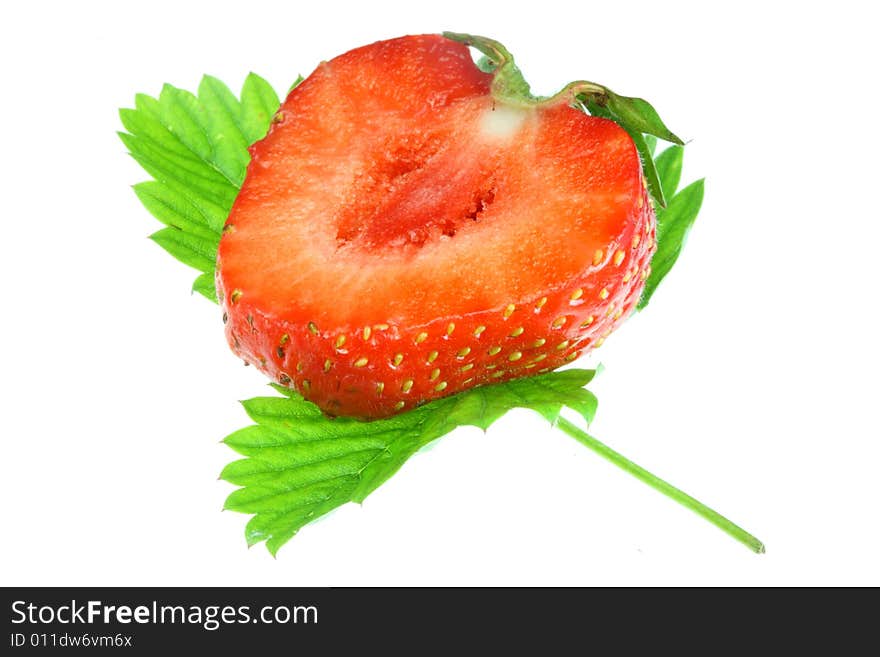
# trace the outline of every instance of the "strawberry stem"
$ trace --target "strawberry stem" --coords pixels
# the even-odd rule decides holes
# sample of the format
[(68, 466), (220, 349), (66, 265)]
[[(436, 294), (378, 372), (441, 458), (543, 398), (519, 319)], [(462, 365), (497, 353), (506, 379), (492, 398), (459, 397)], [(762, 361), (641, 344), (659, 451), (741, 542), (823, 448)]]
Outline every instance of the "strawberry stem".
[(671, 499), (701, 516), (720, 529), (758, 554), (765, 552), (764, 543), (728, 519), (686, 493), (666, 482), (628, 459), (585, 432), (571, 422), (563, 418), (558, 418), (557, 427), (599, 455)]
[(536, 96), (531, 93), (530, 87), (515, 62), (512, 54), (503, 44), (491, 38), (463, 33), (444, 32), (442, 36), (482, 52), (486, 59), (484, 71), (492, 74), (491, 92), (494, 99), (505, 104), (524, 107), (551, 106), (561, 102), (583, 109), (590, 106), (600, 108), (607, 117), (619, 124), (631, 133), (650, 134), (675, 144), (683, 145), (683, 141), (666, 127), (654, 108), (646, 100), (618, 95), (603, 85), (583, 80), (571, 82), (559, 92), (551, 96)]
[(460, 33), (444, 32), (443, 36), (476, 49), (488, 58), (492, 71), (493, 78), (491, 88), (493, 98), (505, 104), (530, 107), (537, 104), (538, 99), (531, 94), (530, 87), (517, 66), (511, 53), (498, 41), (485, 37)]

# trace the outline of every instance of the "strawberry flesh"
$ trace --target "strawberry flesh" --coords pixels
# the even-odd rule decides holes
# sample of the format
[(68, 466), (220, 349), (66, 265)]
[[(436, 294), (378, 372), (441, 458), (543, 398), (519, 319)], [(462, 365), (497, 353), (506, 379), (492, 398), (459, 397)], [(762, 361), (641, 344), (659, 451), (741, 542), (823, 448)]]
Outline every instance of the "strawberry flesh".
[(234, 351), (277, 381), (299, 391), (329, 414), (377, 418), (478, 385), (546, 371), (570, 361), (599, 344), (627, 316), (639, 299), (653, 249), (655, 224), (635, 146), (626, 132), (612, 121), (589, 116), (563, 103), (524, 108), (501, 104), (489, 93), (492, 76), (477, 69), (466, 46), (440, 36), (403, 37), (356, 49), (321, 65), (283, 103), (266, 138), (253, 146), (246, 179), (229, 217), (219, 248), (217, 282), (225, 313), (227, 336)]

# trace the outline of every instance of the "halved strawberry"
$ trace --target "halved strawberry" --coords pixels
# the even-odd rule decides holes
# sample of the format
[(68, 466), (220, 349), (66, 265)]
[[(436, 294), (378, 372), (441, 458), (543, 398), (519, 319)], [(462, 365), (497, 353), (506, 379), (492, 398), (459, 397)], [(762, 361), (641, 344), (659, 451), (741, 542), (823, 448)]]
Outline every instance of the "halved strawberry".
[(219, 247), (217, 281), (232, 350), (279, 382), (294, 388), (329, 414), (372, 418), (385, 416), (467, 388), (551, 370), (596, 347), (630, 313), (640, 297), (654, 245), (655, 222), (636, 148), (627, 132), (611, 120), (590, 116), (571, 105), (571, 96), (543, 102), (509, 102), (473, 62), (467, 46), (441, 35), (404, 37), (359, 48), (320, 65), (283, 103), (266, 138), (253, 146), (246, 179), (229, 217)]

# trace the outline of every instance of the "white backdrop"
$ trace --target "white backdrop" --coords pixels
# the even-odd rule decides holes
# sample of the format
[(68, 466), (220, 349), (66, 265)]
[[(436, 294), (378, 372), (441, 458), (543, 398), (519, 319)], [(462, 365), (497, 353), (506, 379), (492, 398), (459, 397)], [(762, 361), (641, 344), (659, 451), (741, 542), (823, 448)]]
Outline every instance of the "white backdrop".
[[(0, 584), (16, 585), (767, 584), (880, 584), (876, 423), (878, 207), (876, 41), (866, 3), (739, 3), (725, 10), (712, 3), (382, 3), (215, 2), (17, 3), (5, 11), (0, 42), (2, 166), (2, 420)], [(269, 392), (261, 376), (235, 359), (224, 344), (218, 308), (187, 291), (195, 275), (145, 238), (159, 226), (139, 203), (129, 186), (146, 178), (117, 137), (119, 107), (132, 106), (135, 92), (157, 95), (163, 82), (194, 90), (202, 73), (212, 73), (237, 89), (250, 69), (282, 90), (322, 60), (381, 38), (446, 29), (493, 36), (509, 46), (536, 92), (550, 93), (571, 80), (587, 78), (650, 100), (673, 130), (688, 140), (683, 184), (706, 175), (706, 203), (682, 257), (644, 314), (633, 319), (583, 365), (606, 365), (593, 387), (601, 402), (593, 434), (733, 519), (765, 541), (768, 554), (758, 557), (710, 525), (627, 476), (527, 412), (513, 412), (487, 433), (461, 429), (409, 463), (361, 507), (349, 505), (303, 530), (273, 560), (263, 546), (247, 549), (242, 535), (247, 516), (219, 511), (231, 487), (216, 476), (234, 454), (217, 440), (248, 422), (236, 400)]]

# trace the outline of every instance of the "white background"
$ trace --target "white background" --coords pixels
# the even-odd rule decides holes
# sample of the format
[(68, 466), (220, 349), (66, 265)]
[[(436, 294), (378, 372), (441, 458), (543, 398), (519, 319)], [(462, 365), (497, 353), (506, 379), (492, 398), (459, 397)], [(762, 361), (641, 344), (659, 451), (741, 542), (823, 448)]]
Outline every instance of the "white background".
[[(7, 585), (372, 585), (880, 584), (877, 398), (878, 152), (875, 24), (865, 3), (657, 3), (543, 2), (523, 4), (478, 2), (391, 3), (283, 2), (15, 3), (4, 12), (0, 54), (2, 85), (0, 108), (2, 414), (0, 583)], [(261, 376), (235, 359), (224, 342), (218, 308), (187, 291), (195, 275), (145, 238), (158, 226), (129, 188), (145, 178), (117, 137), (119, 107), (132, 106), (135, 92), (157, 95), (163, 82), (194, 90), (202, 73), (212, 73), (237, 89), (250, 69), (281, 89), (322, 60), (381, 38), (446, 29), (494, 36), (509, 47), (536, 91), (549, 94), (573, 79), (589, 79), (652, 101), (671, 128), (688, 140), (683, 182), (707, 176), (705, 205), (682, 257), (644, 314), (633, 319), (584, 365), (602, 362), (607, 368), (593, 387), (601, 402), (593, 434), (727, 515), (767, 542), (767, 554), (758, 557), (710, 525), (642, 485), (526, 412), (513, 413), (487, 432), (461, 429), (411, 461), (361, 507), (350, 504), (300, 533), (272, 559), (263, 546), (245, 548), (245, 516), (219, 510), (231, 487), (216, 476), (234, 454), (217, 441), (248, 422), (236, 400), (269, 393)]]

